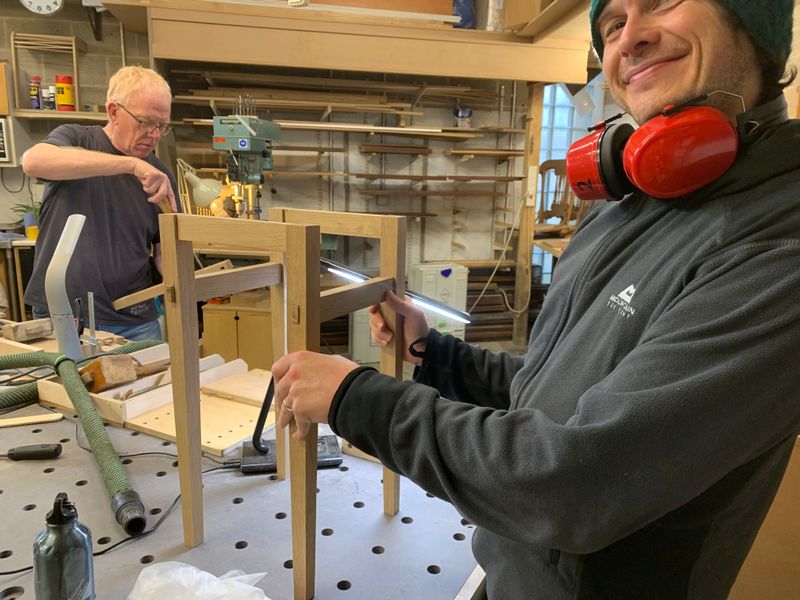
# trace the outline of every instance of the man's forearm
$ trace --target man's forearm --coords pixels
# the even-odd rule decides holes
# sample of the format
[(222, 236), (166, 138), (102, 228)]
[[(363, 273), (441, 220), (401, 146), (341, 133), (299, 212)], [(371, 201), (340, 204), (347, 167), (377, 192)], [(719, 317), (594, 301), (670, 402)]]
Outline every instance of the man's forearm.
[(29, 176), (55, 181), (80, 179), (88, 177), (124, 174), (133, 172), (137, 158), (87, 150), (79, 148), (60, 147), (45, 143), (38, 143), (23, 154), (22, 166), (25, 173)]

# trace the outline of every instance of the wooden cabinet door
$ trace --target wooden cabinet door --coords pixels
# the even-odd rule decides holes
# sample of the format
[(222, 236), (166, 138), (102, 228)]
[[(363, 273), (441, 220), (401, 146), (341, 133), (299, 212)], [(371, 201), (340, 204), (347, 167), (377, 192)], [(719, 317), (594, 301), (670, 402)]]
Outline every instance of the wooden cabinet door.
[(270, 370), (273, 361), (271, 311), (253, 309), (255, 310), (238, 310), (238, 333), (239, 357), (246, 361), (250, 369), (258, 368)]

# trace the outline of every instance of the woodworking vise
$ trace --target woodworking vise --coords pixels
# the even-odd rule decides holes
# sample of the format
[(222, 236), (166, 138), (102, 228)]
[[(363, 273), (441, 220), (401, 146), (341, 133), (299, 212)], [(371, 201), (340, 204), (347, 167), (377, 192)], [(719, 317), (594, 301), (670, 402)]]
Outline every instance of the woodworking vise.
[(272, 122), (261, 119), (254, 115), (255, 109), (246, 111), (242, 110), (236, 112), (247, 112), (251, 114), (237, 114), (213, 117), (213, 149), (226, 152), (227, 177), (234, 190), (233, 198), (236, 206), (236, 216), (259, 220), (261, 211), (260, 204), (261, 193), (260, 188), (264, 181), (263, 171), (273, 169), (272, 144), (280, 139), (280, 126)]

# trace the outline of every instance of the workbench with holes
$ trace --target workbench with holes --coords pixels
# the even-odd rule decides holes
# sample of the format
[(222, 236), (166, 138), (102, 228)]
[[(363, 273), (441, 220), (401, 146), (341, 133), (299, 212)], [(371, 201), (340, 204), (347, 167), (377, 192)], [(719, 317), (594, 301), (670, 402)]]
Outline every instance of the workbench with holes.
[[(145, 504), (149, 534), (114, 547), (127, 537), (110, 510), (106, 488), (63, 387), (55, 381), (39, 380), (40, 401), (56, 410), (34, 405), (0, 416), (0, 455), (16, 448), (38, 444), (60, 444), (63, 450), (57, 458), (15, 461), (0, 458), (0, 512), (5, 515), (4, 534), (0, 540), (0, 572), (8, 573), (31, 565), (32, 544), (57, 493), (65, 491), (78, 509), (80, 520), (92, 530), (95, 552), (110, 551), (94, 559), (97, 598), (125, 600), (139, 574), (148, 563), (180, 561), (219, 576), (232, 569), (268, 573), (259, 585), (272, 600), (292, 599), (291, 501), (288, 481), (269, 474), (243, 475), (238, 468), (239, 443), (252, 434), (269, 372), (249, 368), (240, 358), (227, 363), (214, 356), (201, 359), (202, 402), (209, 412), (203, 420), (204, 472), (203, 479), (207, 537), (202, 545), (187, 550), (182, 540), (177, 460), (168, 384), (146, 388), (152, 378), (164, 383), (170, 371), (158, 372), (112, 388), (98, 387), (93, 395), (110, 437), (132, 483)], [(318, 471), (317, 566), (317, 598), (339, 598), (345, 591), (351, 598), (417, 598), (449, 600), (459, 594), (475, 565), (469, 546), (473, 526), (463, 520), (450, 504), (432, 497), (410, 482), (402, 486), (400, 513), (390, 518), (383, 513), (382, 469), (378, 463), (344, 454), (340, 467)], [(33, 598), (33, 573), (28, 569), (16, 574), (0, 575), (0, 599)], [(163, 361), (164, 344), (135, 353), (139, 372)], [(53, 340), (32, 340), (27, 343), (1, 338), (3, 353), (29, 352), (35, 343), (51, 349)], [(98, 374), (86, 367), (83, 378), (99, 387)], [(102, 372), (108, 385), (119, 383), (116, 372)], [(103, 342), (111, 345), (118, 341), (101, 336)]]
[[(137, 431), (108, 426), (108, 432), (147, 510), (147, 531), (160, 523), (153, 533), (127, 542), (94, 559), (96, 597), (106, 600), (125, 600), (143, 566), (156, 562), (181, 561), (218, 576), (236, 568), (248, 573), (267, 572), (258, 585), (273, 600), (292, 599), (292, 569), (289, 482), (270, 474), (244, 475), (236, 468), (224, 468), (218, 463), (238, 460), (238, 452), (222, 457), (205, 456), (203, 481), (207, 532), (204, 543), (190, 550), (183, 546), (180, 509), (175, 502), (179, 489), (175, 444)], [(449, 503), (433, 497), (408, 481), (401, 489), (401, 512), (394, 517), (384, 516), (380, 464), (344, 454), (340, 467), (318, 470), (317, 563), (317, 598), (450, 600), (456, 597), (475, 566), (470, 547), (473, 526), (462, 519)], [(94, 552), (100, 552), (127, 538), (111, 512), (105, 487), (74, 415), (67, 413), (61, 421), (2, 428), (0, 453), (17, 446), (59, 442), (64, 449), (58, 459), (15, 461), (0, 458), (0, 511), (4, 516), (4, 533), (0, 541), (0, 573), (31, 566), (33, 538), (44, 528), (45, 516), (58, 492), (66, 492), (77, 508), (80, 520), (92, 531)], [(0, 599), (33, 598), (33, 576), (30, 570), (16, 575), (0, 575)], [(40, 405), (14, 411), (14, 417), (48, 414)]]

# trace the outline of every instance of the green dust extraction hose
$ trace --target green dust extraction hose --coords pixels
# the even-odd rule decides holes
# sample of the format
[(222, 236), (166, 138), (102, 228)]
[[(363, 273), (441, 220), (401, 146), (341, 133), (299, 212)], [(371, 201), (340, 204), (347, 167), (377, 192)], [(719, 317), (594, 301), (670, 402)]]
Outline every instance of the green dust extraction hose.
[[(24, 367), (51, 366), (58, 373), (75, 409), (111, 498), (111, 505), (117, 521), (130, 536), (137, 536), (143, 532), (146, 524), (146, 518), (143, 505), (138, 494), (133, 488), (106, 431), (101, 418), (73, 360), (57, 353), (32, 352), (23, 354), (0, 356), (0, 370)], [(0, 394), (0, 409), (23, 406), (38, 401), (38, 395), (35, 381)], [(163, 343), (159, 341), (142, 341), (127, 344), (113, 350), (114, 354), (129, 353)]]

